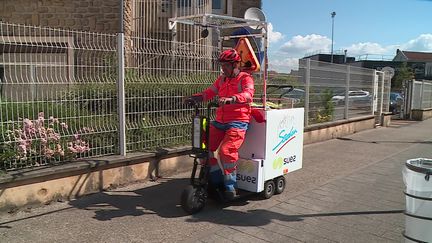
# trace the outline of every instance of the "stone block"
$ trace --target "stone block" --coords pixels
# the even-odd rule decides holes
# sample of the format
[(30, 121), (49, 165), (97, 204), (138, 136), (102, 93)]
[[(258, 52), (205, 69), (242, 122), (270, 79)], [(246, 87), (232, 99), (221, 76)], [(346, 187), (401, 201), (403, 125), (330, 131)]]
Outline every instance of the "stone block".
[(33, 14), (32, 17), (32, 23), (30, 24), (35, 25), (40, 25), (39, 20), (39, 15), (37, 14)]
[(381, 122), (380, 120), (381, 126), (386, 127), (390, 126), (391, 122), (391, 118), (392, 114), (391, 112), (383, 112), (381, 116)]
[(69, 27), (76, 25), (75, 24), (75, 20), (71, 18), (69, 18), (65, 20), (65, 25)]
[(53, 27), (58, 27), (59, 25), (59, 19), (55, 18), (50, 18), (52, 19), (48, 19), (48, 26)]
[(85, 1), (79, 1), (79, 4), (78, 2), (77, 6), (82, 7), (88, 7), (90, 5), (89, 2)]
[(51, 10), (47, 7), (39, 7), (37, 10), (37, 12), (42, 13), (49, 13), (50, 11)]
[(432, 108), (428, 108), (430, 109), (413, 109), (411, 112), (411, 116), (413, 120), (423, 121), (424, 120), (428, 119), (432, 117)]

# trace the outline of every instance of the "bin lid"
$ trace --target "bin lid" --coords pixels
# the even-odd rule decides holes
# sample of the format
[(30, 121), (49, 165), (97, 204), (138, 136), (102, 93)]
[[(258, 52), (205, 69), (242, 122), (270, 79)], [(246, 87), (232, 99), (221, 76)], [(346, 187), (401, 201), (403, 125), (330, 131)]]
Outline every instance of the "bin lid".
[(428, 174), (432, 174), (432, 159), (422, 158), (417, 158), (415, 159), (411, 159), (406, 161), (406, 167), (410, 169), (411, 170), (421, 173)]

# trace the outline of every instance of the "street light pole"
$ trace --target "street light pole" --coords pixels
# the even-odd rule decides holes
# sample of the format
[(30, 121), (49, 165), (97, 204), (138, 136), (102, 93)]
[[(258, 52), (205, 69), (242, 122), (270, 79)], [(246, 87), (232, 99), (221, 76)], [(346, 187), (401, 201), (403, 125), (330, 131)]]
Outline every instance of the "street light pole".
[(334, 30), (334, 18), (336, 14), (336, 12), (332, 12), (331, 14), (332, 20), (332, 37), (331, 52), (331, 63), (333, 63), (333, 46)]

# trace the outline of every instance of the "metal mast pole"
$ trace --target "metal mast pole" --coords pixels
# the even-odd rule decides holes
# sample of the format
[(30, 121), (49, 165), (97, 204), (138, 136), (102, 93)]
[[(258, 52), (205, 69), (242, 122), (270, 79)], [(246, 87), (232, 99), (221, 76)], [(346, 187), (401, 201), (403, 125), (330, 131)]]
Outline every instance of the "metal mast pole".
[(333, 48), (334, 32), (334, 18), (336, 14), (336, 12), (332, 12), (331, 14), (332, 20), (332, 36), (331, 51), (331, 63), (333, 63)]

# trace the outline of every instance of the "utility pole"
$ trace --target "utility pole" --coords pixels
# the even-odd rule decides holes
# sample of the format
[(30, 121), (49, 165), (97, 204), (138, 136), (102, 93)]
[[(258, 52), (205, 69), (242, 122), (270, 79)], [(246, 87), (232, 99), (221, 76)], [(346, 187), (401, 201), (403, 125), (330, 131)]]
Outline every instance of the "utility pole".
[(331, 52), (331, 63), (333, 63), (333, 47), (334, 31), (334, 17), (336, 16), (336, 12), (332, 12), (331, 14), (332, 20), (332, 37)]

